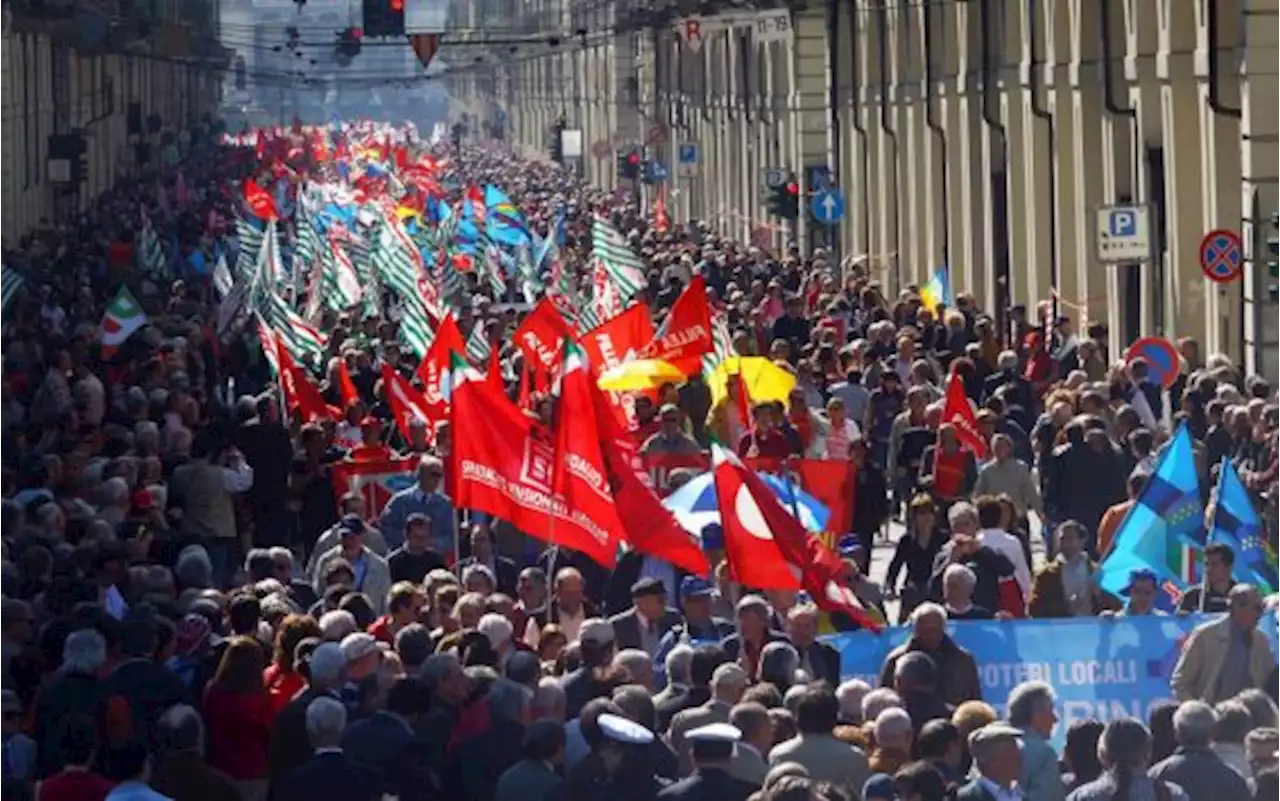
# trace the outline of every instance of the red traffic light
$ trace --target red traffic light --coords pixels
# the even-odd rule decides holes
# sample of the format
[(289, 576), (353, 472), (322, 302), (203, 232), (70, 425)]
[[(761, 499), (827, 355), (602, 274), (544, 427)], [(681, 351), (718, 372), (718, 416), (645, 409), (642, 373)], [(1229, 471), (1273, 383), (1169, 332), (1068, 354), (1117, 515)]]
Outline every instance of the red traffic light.
[(629, 153), (626, 158), (628, 164), (633, 166), (637, 166), (640, 162), (640, 156), (635, 153)]
[(356, 39), (361, 39), (363, 36), (363, 32), (362, 28), (356, 27), (350, 28), (350, 31), (352, 36)]
[(786, 184), (785, 189), (786, 193), (789, 195), (798, 197), (800, 190), (799, 184), (793, 181)]

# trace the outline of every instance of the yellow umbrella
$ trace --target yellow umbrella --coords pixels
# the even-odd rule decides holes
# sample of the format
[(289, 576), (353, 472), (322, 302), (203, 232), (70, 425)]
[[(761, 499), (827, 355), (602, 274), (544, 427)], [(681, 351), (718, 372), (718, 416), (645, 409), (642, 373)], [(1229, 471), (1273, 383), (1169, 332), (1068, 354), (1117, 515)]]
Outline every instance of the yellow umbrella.
[(602, 389), (613, 391), (639, 391), (656, 389), (665, 383), (683, 383), (686, 379), (684, 373), (674, 365), (662, 359), (635, 359), (616, 366), (603, 372), (598, 379), (598, 386)]
[(753, 404), (775, 400), (788, 405), (791, 390), (795, 387), (796, 379), (794, 375), (763, 357), (744, 357), (734, 356), (726, 359), (719, 365), (713, 375), (710, 387), (713, 405), (727, 394), (726, 382), (730, 375), (739, 375)]

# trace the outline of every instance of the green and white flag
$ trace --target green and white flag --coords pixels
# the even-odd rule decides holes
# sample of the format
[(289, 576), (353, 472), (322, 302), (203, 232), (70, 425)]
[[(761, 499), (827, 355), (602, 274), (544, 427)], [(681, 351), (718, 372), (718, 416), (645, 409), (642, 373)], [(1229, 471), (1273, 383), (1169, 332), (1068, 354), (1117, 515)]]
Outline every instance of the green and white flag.
[(336, 241), (331, 240), (329, 244), (328, 256), (324, 264), (324, 278), (321, 289), (330, 308), (340, 311), (350, 308), (361, 301), (363, 294), (358, 275), (352, 262)]
[(467, 356), (473, 365), (479, 366), (488, 362), (491, 354), (491, 347), (482, 324), (476, 322), (466, 343)]
[(14, 270), (7, 267), (2, 267), (2, 288), (0, 288), (0, 314), (7, 314), (11, 305), (17, 297), (25, 283), (25, 279)]
[(170, 275), (169, 265), (158, 236), (149, 218), (144, 215), (139, 233), (136, 255), (139, 265), (145, 272), (155, 278), (164, 278)]
[(238, 252), (235, 268), (235, 278), (240, 279), (251, 278), (265, 235), (264, 231), (257, 228), (252, 224), (241, 218), (237, 218), (236, 225)]
[(147, 318), (141, 306), (126, 287), (122, 286), (118, 293), (108, 306), (103, 317), (100, 328), (100, 340), (104, 348), (114, 349), (121, 345), (147, 322)]
[(610, 282), (616, 290), (623, 308), (643, 289), (647, 286), (646, 269), (643, 261), (632, 252), (624, 237), (602, 217), (595, 216), (592, 227), (592, 241), (593, 257), (601, 263)]

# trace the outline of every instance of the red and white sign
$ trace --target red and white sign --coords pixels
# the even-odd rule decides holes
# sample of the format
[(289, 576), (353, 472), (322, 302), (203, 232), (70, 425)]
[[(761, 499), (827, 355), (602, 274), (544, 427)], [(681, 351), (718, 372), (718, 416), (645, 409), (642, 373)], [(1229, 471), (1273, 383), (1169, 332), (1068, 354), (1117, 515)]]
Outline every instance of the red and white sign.
[(659, 145), (667, 142), (668, 133), (666, 127), (660, 124), (655, 124), (648, 129), (645, 141), (647, 145)]
[(348, 460), (335, 463), (331, 468), (331, 478), (337, 499), (348, 493), (358, 493), (364, 501), (364, 515), (367, 520), (376, 518), (394, 494), (415, 484), (418, 456), (399, 459)]
[(1241, 277), (1244, 265), (1244, 253), (1241, 239), (1235, 232), (1223, 229), (1215, 229), (1207, 233), (1202, 240), (1199, 250), (1199, 261), (1205, 276), (1214, 282), (1224, 284), (1232, 282)]
[(613, 145), (607, 140), (599, 140), (593, 144), (591, 150), (594, 157), (598, 159), (606, 159), (613, 151)]

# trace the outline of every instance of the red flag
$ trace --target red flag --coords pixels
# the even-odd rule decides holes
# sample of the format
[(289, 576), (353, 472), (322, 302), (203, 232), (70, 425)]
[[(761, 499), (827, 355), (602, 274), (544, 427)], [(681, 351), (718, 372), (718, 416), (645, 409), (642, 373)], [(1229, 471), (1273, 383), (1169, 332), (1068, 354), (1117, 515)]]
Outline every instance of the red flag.
[(465, 342), (451, 312), (446, 314), (437, 329), (435, 337), (416, 373), (424, 386), (423, 396), (426, 402), (425, 412), (434, 426), (448, 419), (449, 409), (449, 401), (445, 379), (449, 370), (451, 353), (465, 354)]
[(985, 459), (987, 455), (987, 445), (977, 426), (976, 413), (965, 392), (961, 379), (953, 370), (948, 379), (944, 407), (941, 418), (941, 423), (949, 423), (953, 425), (961, 445), (970, 449), (978, 459)]
[(525, 356), (525, 361), (544, 377), (551, 377), (558, 368), (564, 339), (570, 335), (569, 327), (550, 300), (544, 297), (524, 319), (514, 333), (514, 341)]
[(245, 179), (243, 188), (245, 201), (251, 212), (259, 218), (268, 221), (275, 221), (278, 217), (274, 201), (268, 192), (263, 188), (252, 178)]
[[(616, 506), (626, 539), (637, 551), (660, 558), (691, 573), (706, 576), (710, 574), (710, 566), (699, 542), (683, 529), (670, 512), (661, 504), (645, 461), (635, 440), (620, 427), (612, 412), (612, 406), (605, 393), (593, 385), (588, 385), (594, 410), (590, 412), (582, 412), (581, 416), (593, 414)], [(568, 418), (562, 406), (562, 419)], [(562, 394), (561, 404), (566, 403)]]
[(505, 395), (506, 390), (505, 383), (502, 376), (499, 352), (499, 348), (495, 345), (491, 345), (490, 350), (489, 364), (487, 369), (486, 378), (491, 387), (500, 394)]
[(331, 476), (336, 499), (340, 502), (343, 496), (349, 493), (355, 493), (364, 499), (365, 514), (370, 518), (376, 518), (394, 494), (415, 484), (419, 458), (415, 456), (401, 459), (383, 459), (345, 460), (334, 463), (331, 468)]
[(340, 358), (338, 362), (337, 374), (339, 389), (344, 408), (349, 406), (359, 400), (359, 393), (351, 377), (347, 366), (345, 360)]
[(394, 417), (398, 429), (406, 441), (411, 441), (410, 432), (411, 425), (416, 418), (426, 422), (430, 421), (427, 411), (428, 404), (422, 393), (417, 390), (405, 379), (385, 362), (382, 367), (383, 391)]
[(686, 374), (693, 374), (701, 370), (701, 357), (713, 350), (710, 313), (705, 280), (702, 276), (696, 276), (676, 300), (662, 326), (653, 339), (640, 353), (640, 357), (663, 359), (677, 366)]
[(664, 233), (668, 230), (670, 223), (666, 207), (665, 193), (659, 190), (654, 203), (654, 230), (659, 233)]
[(791, 516), (764, 482), (730, 452), (714, 444), (712, 451), (714, 484), (720, 508), (726, 546), (735, 581), (765, 589), (805, 589), (820, 609), (830, 612), (841, 612), (866, 629), (878, 632), (880, 625), (867, 614), (853, 592), (841, 583), (847, 569), (841, 559), (815, 537), (809, 535), (798, 520)]
[(277, 354), (277, 362), (279, 366), (279, 375), (286, 399), (291, 411), (297, 410), (304, 424), (321, 419), (340, 419), (342, 413), (328, 405), (318, 389), (297, 365), (280, 339), (276, 336)]
[[(635, 358), (639, 352), (653, 339), (654, 332), (647, 305), (639, 303), (581, 336), (579, 342), (587, 353), (588, 360), (595, 374)], [(629, 429), (635, 421), (634, 410), (634, 394), (609, 393), (615, 416), (620, 424)]]
[(457, 381), (452, 396), (451, 430), (467, 434), (452, 438), (451, 473), (455, 478), (456, 506), (485, 512), (508, 522), (530, 536), (582, 552), (606, 567), (613, 567), (616, 559), (616, 539), (583, 515), (572, 514), (562, 498), (552, 488), (556, 459), (555, 445), (536, 435), (533, 422), (503, 396), (497, 393), (455, 353), (451, 367)]

